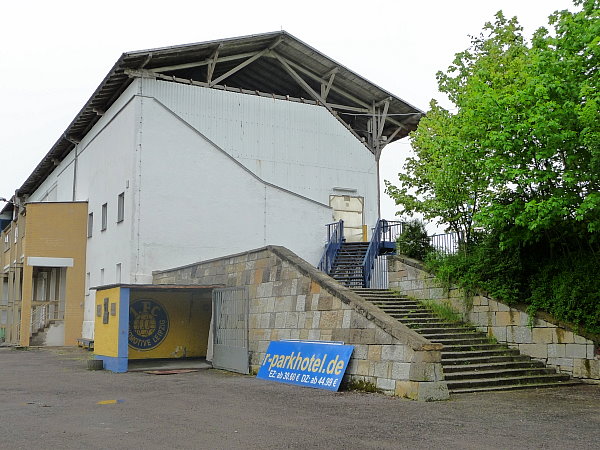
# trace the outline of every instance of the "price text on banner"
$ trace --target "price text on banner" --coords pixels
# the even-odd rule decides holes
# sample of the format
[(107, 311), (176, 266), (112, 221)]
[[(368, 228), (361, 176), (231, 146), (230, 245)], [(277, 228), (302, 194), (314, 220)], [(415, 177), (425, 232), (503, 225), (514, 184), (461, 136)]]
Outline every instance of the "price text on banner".
[(327, 342), (279, 341), (271, 341), (257, 376), (258, 378), (309, 387), (337, 391), (339, 387), (353, 350), (353, 346)]

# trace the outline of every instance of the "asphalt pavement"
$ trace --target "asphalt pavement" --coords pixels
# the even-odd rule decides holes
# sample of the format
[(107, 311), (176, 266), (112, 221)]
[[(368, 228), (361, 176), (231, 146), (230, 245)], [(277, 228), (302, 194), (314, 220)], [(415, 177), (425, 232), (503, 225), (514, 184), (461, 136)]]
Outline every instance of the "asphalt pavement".
[(0, 449), (248, 449), (313, 449), (529, 449), (600, 448), (600, 385), (592, 385), (534, 390), (458, 395), (445, 402), (423, 403), (375, 394), (355, 392), (332, 392), (286, 385), (212, 369), (169, 375), (153, 375), (142, 372), (118, 373), (86, 370), (87, 350), (62, 348), (19, 350), (0, 348)]

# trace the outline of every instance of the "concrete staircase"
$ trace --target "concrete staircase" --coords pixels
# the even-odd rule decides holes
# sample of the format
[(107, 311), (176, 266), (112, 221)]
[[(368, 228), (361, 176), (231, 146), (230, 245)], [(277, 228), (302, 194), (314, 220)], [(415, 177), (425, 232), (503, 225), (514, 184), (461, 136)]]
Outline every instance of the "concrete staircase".
[(518, 350), (496, 343), (485, 334), (466, 324), (447, 321), (437, 316), (429, 309), (417, 301), (402, 297), (390, 290), (366, 289), (352, 289), (359, 295), (402, 323), (433, 342), (443, 344), (442, 357), (442, 365), (450, 393), (463, 393), (517, 389), (551, 387), (578, 384), (567, 375), (557, 373), (554, 369), (548, 368), (541, 362), (521, 354)]
[(369, 245), (369, 242), (344, 242), (337, 254), (332, 267), (331, 272), (328, 274), (345, 286), (351, 288), (363, 288), (363, 282), (362, 264)]
[[(53, 320), (48, 320), (43, 328), (39, 328), (31, 333), (29, 344), (31, 346), (43, 346), (47, 345), (48, 335), (53, 327), (63, 324), (65, 320), (59, 319), (51, 319)], [(51, 344), (54, 345), (60, 345), (58, 344)]]

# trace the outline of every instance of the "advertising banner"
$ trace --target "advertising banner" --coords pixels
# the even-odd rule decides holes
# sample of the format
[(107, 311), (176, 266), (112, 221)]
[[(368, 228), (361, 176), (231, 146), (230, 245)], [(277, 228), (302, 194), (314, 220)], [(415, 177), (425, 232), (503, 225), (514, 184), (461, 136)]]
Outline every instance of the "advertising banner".
[(257, 377), (262, 379), (303, 386), (334, 391), (338, 390), (354, 347), (337, 342), (303, 341), (285, 340), (287, 341), (271, 341), (258, 373)]

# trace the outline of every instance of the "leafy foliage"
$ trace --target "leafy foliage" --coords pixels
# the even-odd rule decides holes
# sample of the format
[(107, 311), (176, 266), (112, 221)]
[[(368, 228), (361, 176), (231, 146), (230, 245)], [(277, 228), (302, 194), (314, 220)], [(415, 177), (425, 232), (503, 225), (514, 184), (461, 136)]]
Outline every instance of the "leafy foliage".
[(507, 302), (526, 301), (532, 310), (543, 309), (562, 319), (596, 331), (600, 329), (599, 303), (600, 285), (596, 281), (600, 263), (600, 0), (574, 0), (577, 11), (557, 11), (549, 17), (549, 30), (540, 27), (528, 42), (516, 18), (507, 18), (500, 12), (472, 40), (469, 48), (457, 54), (447, 71), (437, 73), (439, 89), (456, 105), (452, 112), (432, 101), (430, 110), (411, 137), (415, 156), (408, 159), (395, 185), (386, 181), (387, 190), (406, 215), (419, 213), (429, 220), (437, 220), (464, 237), (463, 252), (449, 257), (430, 256), (428, 262), (440, 278), (457, 281), (467, 289), (484, 289), (491, 295)]
[(411, 137), (416, 156), (408, 159), (399, 177), (399, 187), (387, 182), (387, 191), (406, 214), (422, 213), (426, 219), (437, 219), (470, 239), (474, 228), (501, 230), (502, 245), (514, 245), (525, 240), (535, 240), (563, 221), (578, 222), (577, 233), (596, 233), (600, 231), (600, 90), (600, 15), (599, 0), (586, 0), (580, 12), (557, 11), (550, 18), (555, 35), (542, 28), (535, 33), (531, 43), (525, 40), (516, 18), (508, 19), (499, 12), (494, 23), (486, 23), (481, 35), (473, 38), (470, 48), (458, 54), (446, 73), (438, 72), (439, 89), (457, 106), (454, 115), (432, 101), (430, 110)]
[(424, 224), (416, 219), (404, 223), (402, 233), (398, 236), (396, 246), (396, 251), (413, 259), (424, 260), (427, 254), (433, 250), (428, 237)]
[(435, 272), (437, 277), (448, 284), (455, 283), (471, 293), (483, 290), (491, 296), (508, 304), (522, 303), (527, 304), (530, 313), (540, 310), (546, 311), (553, 315), (555, 319), (573, 324), (590, 333), (600, 334), (600, 279), (597, 275), (600, 262), (598, 256), (586, 251), (578, 251), (552, 258), (543, 255), (544, 245), (527, 246), (517, 252), (512, 249), (501, 250), (497, 244), (497, 238), (489, 237), (484, 241), (473, 245), (469, 252), (463, 252), (453, 255), (430, 254), (426, 262), (429, 269)]
[(490, 235), (476, 243), (472, 243), (469, 248), (454, 255), (432, 254), (426, 260), (427, 267), (435, 273), (438, 278), (448, 285), (456, 282), (469, 293), (473, 293), (479, 290), (483, 290), (491, 296), (508, 304), (519, 302), (523, 297), (523, 286), (527, 284), (523, 278), (523, 271), (520, 252), (501, 250), (498, 245), (498, 240), (496, 236)]

